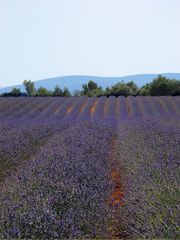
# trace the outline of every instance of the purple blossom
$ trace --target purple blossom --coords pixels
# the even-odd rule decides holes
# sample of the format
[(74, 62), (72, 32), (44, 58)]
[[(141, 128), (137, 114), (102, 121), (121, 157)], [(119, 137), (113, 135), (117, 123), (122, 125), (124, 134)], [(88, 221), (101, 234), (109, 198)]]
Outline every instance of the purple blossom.
[[(54, 98), (49, 97), (45, 98), (0, 98), (0, 238), (5, 239), (12, 238), (63, 239), (122, 238), (178, 238), (178, 185), (179, 157), (180, 153), (179, 144), (180, 127), (179, 122), (179, 97), (108, 97), (92, 97)], [(120, 177), (124, 204), (113, 207), (109, 200), (117, 184), (113, 181), (111, 174), (114, 168)]]

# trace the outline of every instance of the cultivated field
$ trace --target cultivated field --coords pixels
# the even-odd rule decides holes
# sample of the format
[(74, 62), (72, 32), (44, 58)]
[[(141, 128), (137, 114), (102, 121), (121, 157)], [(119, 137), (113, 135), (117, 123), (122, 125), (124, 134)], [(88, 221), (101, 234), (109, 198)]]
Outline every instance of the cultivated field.
[(160, 239), (178, 239), (180, 229), (178, 219), (179, 182), (178, 178), (179, 174), (180, 136), (180, 97), (102, 97), (98, 98), (76, 97), (60, 97), (30, 98), (0, 98), (0, 193), (0, 239), (7, 239), (21, 238), (30, 239), (112, 239), (116, 238), (125, 239), (155, 238)]
[(69, 120), (73, 121), (80, 120), (101, 120), (105, 121), (109, 119), (119, 122), (119, 121), (132, 119), (136, 117), (142, 118), (157, 117), (157, 116), (164, 117), (174, 117), (179, 116), (180, 112), (180, 97), (144, 97), (140, 96), (136, 97), (128, 97), (126, 98), (122, 96), (118, 97), (110, 96), (112, 97), (89, 97), (45, 97), (31, 98), (25, 97), (17, 98), (0, 98), (0, 117), (1, 121), (15, 120), (16, 121), (22, 120), (23, 122), (26, 120), (41, 120), (45, 121), (50, 120), (65, 120), (65, 121)]

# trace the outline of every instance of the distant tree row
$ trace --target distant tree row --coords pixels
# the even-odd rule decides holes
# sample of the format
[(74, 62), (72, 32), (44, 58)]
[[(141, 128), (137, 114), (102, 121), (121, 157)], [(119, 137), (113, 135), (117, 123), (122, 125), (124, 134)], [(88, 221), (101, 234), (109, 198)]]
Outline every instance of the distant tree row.
[(12, 97), (10, 96), (17, 97), (23, 96), (36, 97), (44, 97), (51, 96), (55, 97), (70, 96), (86, 96), (90, 97), (95, 96), (148, 96), (168, 96), (166, 95), (173, 96), (180, 95), (180, 80), (169, 79), (163, 76), (159, 75), (156, 79), (154, 79), (151, 83), (147, 84), (140, 88), (132, 81), (125, 83), (122, 81), (112, 86), (105, 89), (99, 86), (95, 82), (91, 80), (86, 84), (82, 84), (82, 90), (75, 90), (72, 94), (68, 88), (61, 89), (57, 84), (53, 91), (48, 90), (44, 87), (39, 87), (41, 88), (36, 89), (34, 83), (30, 80), (26, 80), (23, 82), (26, 92), (23, 94), (19, 88), (13, 88), (11, 92), (1, 94), (2, 97)]
[(48, 90), (44, 87), (39, 87), (37, 90), (35, 87), (35, 83), (30, 80), (24, 80), (23, 85), (24, 83), (25, 91), (27, 91), (22, 93), (20, 89), (18, 88), (13, 88), (11, 92), (6, 92), (2, 94), (1, 95), (1, 96), (6, 97), (18, 97), (22, 96), (35, 97), (44, 97), (51, 96), (55, 97), (60, 96), (71, 96), (71, 94), (68, 88), (61, 89), (59, 86), (56, 86), (53, 91), (50, 91)]

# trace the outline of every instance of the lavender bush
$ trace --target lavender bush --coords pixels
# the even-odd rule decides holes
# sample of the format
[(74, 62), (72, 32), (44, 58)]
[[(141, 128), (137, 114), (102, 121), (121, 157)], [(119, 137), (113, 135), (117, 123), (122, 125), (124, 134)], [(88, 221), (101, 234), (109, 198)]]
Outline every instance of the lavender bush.
[(135, 238), (154, 238), (177, 239), (179, 235), (178, 208), (179, 191), (178, 187), (179, 183), (179, 156), (180, 152), (179, 143), (180, 137), (178, 133), (180, 126), (178, 119), (161, 119), (157, 119), (134, 121), (128, 123), (124, 123), (120, 128), (119, 132), (118, 149), (120, 157), (118, 158), (121, 173), (123, 176), (123, 183), (125, 186), (125, 206), (119, 210), (119, 230), (128, 236)]
[(110, 169), (108, 160), (106, 156), (109, 148), (109, 142), (112, 137), (111, 131), (104, 127), (93, 123), (90, 124), (85, 122), (63, 130), (57, 127), (56, 132), (43, 147), (40, 147), (39, 152), (30, 158), (28, 162), (21, 168), (3, 184), (3, 194), (0, 198), (0, 209), (1, 213), (0, 230), (0, 238), (73, 238), (80, 237), (82, 238), (107, 237), (107, 225), (112, 213), (108, 207), (107, 200), (112, 188), (112, 184), (109, 173)]
[(112, 239), (116, 238), (125, 239), (154, 238), (177, 239), (179, 232), (178, 214), (179, 158), (180, 153), (179, 144), (179, 136), (180, 128), (179, 119), (180, 113), (179, 109), (180, 103), (179, 97), (117, 97), (110, 97), (54, 98), (17, 98), (0, 99), (0, 239), (92, 239)]

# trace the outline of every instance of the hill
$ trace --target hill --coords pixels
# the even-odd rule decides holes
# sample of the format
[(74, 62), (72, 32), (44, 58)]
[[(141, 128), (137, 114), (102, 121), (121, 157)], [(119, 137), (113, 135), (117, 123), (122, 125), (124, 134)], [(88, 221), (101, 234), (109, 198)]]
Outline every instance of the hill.
[[(151, 82), (152, 80), (158, 76), (158, 74), (138, 74), (136, 75), (132, 75), (121, 77), (109, 77), (89, 76), (76, 75), (72, 76), (64, 76), (35, 81), (35, 87), (38, 88), (41, 86), (45, 87), (49, 90), (53, 90), (56, 85), (60, 85), (61, 88), (67, 87), (72, 92), (75, 90), (81, 90), (83, 84), (87, 83), (90, 80), (92, 80), (96, 82), (96, 83), (104, 88), (109, 87), (123, 80), (125, 82), (133, 81), (140, 87), (147, 83)], [(9, 92), (13, 89), (11, 88), (17, 87), (21, 89), (21, 91), (24, 91), (24, 86), (22, 85), (18, 85), (14, 86), (11, 86), (3, 88), (0, 88), (0, 94), (4, 92)], [(164, 73), (160, 74), (168, 78), (180, 80), (180, 73)]]

